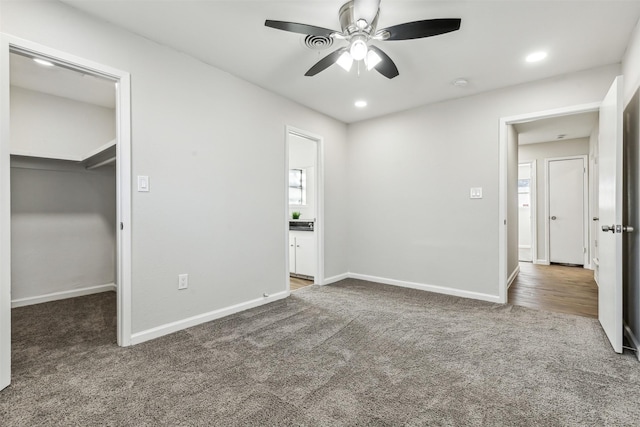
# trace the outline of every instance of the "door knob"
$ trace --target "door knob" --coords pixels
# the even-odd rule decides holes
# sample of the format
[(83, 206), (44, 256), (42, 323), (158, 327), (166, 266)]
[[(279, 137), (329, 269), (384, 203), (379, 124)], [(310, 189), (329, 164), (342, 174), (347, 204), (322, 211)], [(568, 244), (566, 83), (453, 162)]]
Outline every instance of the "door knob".
[(625, 233), (626, 232), (630, 233), (634, 231), (634, 228), (631, 226), (623, 226), (622, 229)]
[(551, 220), (555, 220), (558, 218), (555, 216), (551, 216), (550, 218)]
[(609, 232), (615, 233), (615, 226), (613, 225), (611, 226), (605, 225), (602, 226), (602, 231), (605, 232)]

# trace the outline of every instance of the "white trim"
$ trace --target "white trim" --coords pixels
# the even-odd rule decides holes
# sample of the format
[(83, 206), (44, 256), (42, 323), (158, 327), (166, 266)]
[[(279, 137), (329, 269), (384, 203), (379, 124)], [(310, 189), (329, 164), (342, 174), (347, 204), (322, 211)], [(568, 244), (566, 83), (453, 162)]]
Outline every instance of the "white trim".
[(499, 211), (498, 218), (499, 266), (498, 278), (499, 282), (499, 296), (500, 302), (505, 303), (507, 294), (507, 231), (505, 222), (507, 218), (507, 201), (508, 197), (507, 190), (508, 146), (507, 142), (508, 136), (508, 126), (520, 123), (536, 120), (582, 113), (588, 112), (599, 111), (601, 102), (590, 103), (536, 112), (504, 117), (500, 118), (499, 123)]
[(316, 270), (314, 276), (314, 284), (320, 285), (324, 283), (324, 137), (292, 126), (285, 125), (285, 184), (284, 201), (285, 209), (284, 213), (285, 227), (285, 240), (284, 244), (285, 252), (285, 270), (286, 290), (290, 292), (290, 281), (289, 277), (290, 271), (289, 246), (289, 224), (288, 181), (290, 136), (293, 135), (312, 141), (316, 144), (315, 175), (316, 188), (315, 195), (315, 205), (316, 215), (314, 229), (316, 248)]
[[(10, 156), (9, 137), (9, 84), (8, 75), (10, 50), (16, 50), (36, 55), (87, 73), (99, 75), (114, 81), (116, 85), (116, 137), (117, 165), (116, 182), (117, 204), (117, 228), (122, 223), (125, 229), (117, 231), (117, 311), (117, 340), (119, 346), (127, 346), (131, 344), (131, 116), (130, 97), (130, 74), (121, 70), (23, 39), (2, 33), (1, 37), (2, 75), (0, 93), (2, 93), (0, 123), (2, 130), (0, 148), (0, 188), (4, 197), (0, 200), (0, 234), (3, 242), (9, 241), (10, 219), (2, 216), (10, 214), (9, 187), (4, 188), (9, 184), (8, 164)], [(7, 351), (4, 344), (9, 338), (5, 336), (5, 324), (2, 320), (10, 309), (10, 299), (3, 298), (5, 294), (10, 292), (11, 281), (10, 270), (10, 245), (5, 247), (0, 254), (0, 271), (4, 272), (0, 279), (0, 299), (7, 302), (0, 305), (0, 356)], [(3, 383), (5, 363), (0, 362), (0, 389)]]
[(550, 213), (549, 209), (550, 199), (550, 193), (549, 166), (551, 162), (559, 161), (582, 159), (583, 163), (583, 198), (582, 202), (583, 222), (583, 267), (588, 269), (590, 265), (589, 258), (589, 220), (588, 222), (589, 210), (588, 165), (588, 155), (575, 155), (573, 156), (568, 156), (549, 158), (544, 158), (545, 176), (545, 255), (546, 259), (550, 261)]
[(9, 91), (10, 85), (9, 72), (10, 68), (9, 45), (9, 39), (0, 33), (0, 178), (0, 391), (8, 386), (11, 379), (11, 263), (10, 252), (11, 248), (10, 195), (10, 135), (9, 131), (10, 115)]
[(466, 298), (487, 301), (496, 303), (500, 303), (500, 296), (463, 290), (440, 286), (398, 280), (355, 273), (349, 273), (349, 278), (402, 287), (432, 292), (442, 294)]
[(114, 283), (107, 284), (71, 290), (51, 293), (38, 296), (16, 299), (12, 300), (11, 303), (12, 308), (27, 306), (37, 304), (82, 296), (112, 291), (117, 292), (117, 285)]
[(513, 282), (517, 277), (520, 272), (520, 266), (518, 265), (511, 274), (508, 279), (507, 284), (507, 289), (511, 286)]
[(350, 277), (349, 273), (344, 273), (338, 275), (327, 278), (325, 278), (324, 283), (323, 281), (322, 285), (328, 285), (334, 283), (350, 278)]
[(546, 265), (550, 265), (550, 262), (546, 259), (537, 259), (535, 262), (535, 264)]
[(290, 295), (290, 291), (284, 291), (269, 296), (259, 298), (227, 307), (166, 324), (143, 331), (132, 334), (131, 341), (131, 345), (139, 344), (166, 335), (211, 321), (253, 308), (285, 298)]

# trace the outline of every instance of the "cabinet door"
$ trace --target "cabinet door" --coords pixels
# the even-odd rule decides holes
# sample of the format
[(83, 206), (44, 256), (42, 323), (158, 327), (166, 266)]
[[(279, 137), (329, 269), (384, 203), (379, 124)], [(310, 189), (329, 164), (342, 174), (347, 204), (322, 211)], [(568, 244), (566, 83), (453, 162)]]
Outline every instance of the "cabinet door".
[(290, 273), (296, 273), (296, 239), (295, 237), (290, 235), (289, 238), (289, 255)]
[(296, 273), (298, 274), (310, 276), (315, 276), (315, 239), (313, 233), (308, 233), (308, 235), (297, 236), (295, 240), (296, 246)]

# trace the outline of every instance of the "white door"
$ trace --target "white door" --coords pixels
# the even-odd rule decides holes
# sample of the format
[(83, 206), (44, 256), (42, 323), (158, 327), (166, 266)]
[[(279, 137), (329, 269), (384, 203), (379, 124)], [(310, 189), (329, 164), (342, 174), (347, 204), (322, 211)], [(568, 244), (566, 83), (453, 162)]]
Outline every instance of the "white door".
[(301, 275), (312, 276), (316, 276), (315, 267), (315, 240), (313, 232), (302, 232), (303, 234), (299, 236), (296, 236), (295, 243), (296, 241), (296, 273)]
[(289, 272), (291, 273), (295, 273), (296, 271), (296, 254), (295, 241), (296, 241), (295, 237), (294, 237), (290, 235), (289, 238)]
[(584, 211), (585, 207), (584, 196), (585, 162), (581, 157), (572, 159), (552, 160), (548, 162), (549, 232), (549, 262), (584, 265)]
[(622, 163), (623, 159), (622, 132), (623, 121), (622, 116), (622, 77), (617, 77), (602, 103), (600, 110), (599, 159), (599, 223), (601, 228), (599, 234), (599, 296), (598, 306), (599, 320), (616, 353), (622, 353), (623, 326), (622, 299), (622, 196), (623, 172)]

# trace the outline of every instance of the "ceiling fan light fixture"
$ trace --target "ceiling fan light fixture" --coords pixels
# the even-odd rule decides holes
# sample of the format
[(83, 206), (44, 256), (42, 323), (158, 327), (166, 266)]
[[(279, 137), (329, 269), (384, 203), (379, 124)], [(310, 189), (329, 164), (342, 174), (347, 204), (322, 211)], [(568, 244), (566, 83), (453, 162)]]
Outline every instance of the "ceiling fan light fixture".
[(366, 42), (359, 38), (353, 41), (350, 47), (350, 53), (353, 60), (359, 61), (364, 59), (367, 55), (368, 49)]
[(371, 70), (382, 61), (382, 59), (375, 51), (371, 50), (369, 50), (367, 54), (366, 60), (367, 70)]
[(338, 65), (346, 71), (349, 72), (351, 68), (353, 63), (353, 59), (348, 51), (344, 51), (341, 55), (336, 62)]

